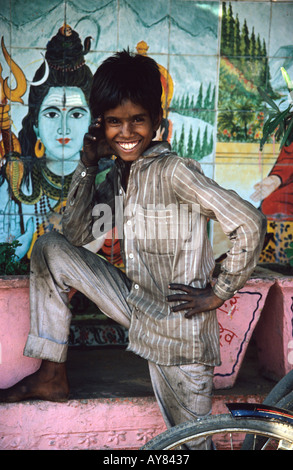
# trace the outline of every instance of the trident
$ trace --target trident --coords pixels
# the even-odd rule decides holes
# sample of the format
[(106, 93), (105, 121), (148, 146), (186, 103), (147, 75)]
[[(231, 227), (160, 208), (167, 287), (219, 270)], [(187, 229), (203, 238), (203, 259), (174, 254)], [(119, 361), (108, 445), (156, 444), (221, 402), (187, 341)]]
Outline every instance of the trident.
[[(13, 89), (8, 86), (8, 77), (3, 80), (2, 75), (3, 70), (0, 63), (0, 168), (1, 164), (5, 163), (4, 157), (10, 153), (15, 152), (21, 154), (21, 150), (19, 142), (16, 136), (11, 131), (11, 126), (12, 122), (9, 116), (10, 107), (9, 102), (18, 102), (23, 104), (22, 96), (24, 95), (27, 89), (27, 81), (23, 72), (19, 66), (13, 61), (6, 48), (4, 42), (3, 36), (1, 39), (1, 46), (6, 63), (8, 64), (13, 75), (16, 81), (16, 85)], [(45, 72), (43, 78), (36, 82), (28, 82), (31, 86), (39, 86), (47, 80), (49, 73), (49, 67), (47, 62), (45, 59)]]
[(15, 78), (16, 82), (16, 87), (12, 90), (8, 84), (8, 77), (3, 80), (2, 75), (2, 67), (0, 63), (0, 156), (2, 159), (11, 152), (21, 153), (20, 145), (15, 135), (11, 131), (11, 125), (12, 123), (9, 116), (10, 107), (9, 102), (18, 102), (23, 104), (22, 96), (25, 94), (27, 87), (26, 79), (24, 74), (20, 68), (12, 59), (8, 53), (4, 43), (3, 36), (1, 39), (1, 46), (5, 60), (10, 67), (11, 71)]

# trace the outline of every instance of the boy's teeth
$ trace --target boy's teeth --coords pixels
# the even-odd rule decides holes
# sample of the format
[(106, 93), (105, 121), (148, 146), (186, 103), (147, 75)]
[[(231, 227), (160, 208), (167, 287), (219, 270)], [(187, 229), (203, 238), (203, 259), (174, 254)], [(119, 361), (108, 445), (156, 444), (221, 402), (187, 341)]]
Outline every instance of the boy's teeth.
[(136, 146), (137, 142), (133, 142), (127, 143), (120, 142), (120, 146), (124, 149), (126, 150), (130, 150)]

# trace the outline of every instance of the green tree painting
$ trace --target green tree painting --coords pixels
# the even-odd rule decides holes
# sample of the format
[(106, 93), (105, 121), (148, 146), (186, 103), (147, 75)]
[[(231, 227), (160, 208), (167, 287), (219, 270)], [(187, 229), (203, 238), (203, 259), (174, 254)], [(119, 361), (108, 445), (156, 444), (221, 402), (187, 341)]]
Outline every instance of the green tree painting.
[(180, 114), (186, 116), (197, 118), (202, 120), (208, 123), (213, 125), (215, 121), (215, 87), (210, 82), (205, 93), (203, 91), (203, 85), (201, 82), (198, 92), (191, 95), (187, 93), (181, 96), (174, 96), (170, 110)]
[(217, 140), (221, 142), (229, 141), (240, 142), (259, 142), (262, 135), (262, 130), (264, 119), (264, 105), (258, 91), (259, 86), (271, 96), (275, 95), (270, 83), (270, 76), (267, 56), (266, 43), (253, 29), (249, 31), (245, 18), (241, 26), (238, 15), (234, 15), (231, 3), (227, 5), (224, 1), (222, 16), (221, 55), (218, 104)]
[[(203, 84), (201, 83), (197, 92), (192, 94), (187, 93), (181, 96), (174, 96), (170, 110), (181, 115), (198, 119), (211, 125), (215, 125), (215, 103), (216, 87), (209, 83), (204, 93), (203, 88)], [(178, 136), (175, 130), (172, 142), (172, 148), (181, 156), (192, 158), (199, 160), (213, 152), (214, 143), (212, 134), (208, 139), (208, 126), (206, 126), (202, 137), (200, 129), (199, 127), (196, 131), (191, 125), (187, 132), (183, 123), (180, 134)]]
[(208, 126), (205, 127), (204, 132), (202, 138), (200, 128), (197, 129), (195, 137), (194, 136), (194, 131), (191, 125), (187, 136), (186, 134), (184, 125), (182, 125), (180, 134), (179, 139), (175, 130), (172, 143), (172, 150), (176, 152), (181, 156), (184, 157), (192, 158), (196, 160), (200, 160), (204, 157), (212, 153), (214, 144), (213, 133), (208, 137)]

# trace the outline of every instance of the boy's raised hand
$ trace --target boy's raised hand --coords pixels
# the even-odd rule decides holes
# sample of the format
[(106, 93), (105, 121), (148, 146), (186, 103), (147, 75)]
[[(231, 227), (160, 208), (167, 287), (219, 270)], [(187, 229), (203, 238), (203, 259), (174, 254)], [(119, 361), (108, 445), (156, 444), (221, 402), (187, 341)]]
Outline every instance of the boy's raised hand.
[(216, 296), (210, 284), (209, 284), (204, 288), (196, 288), (183, 284), (179, 284), (173, 283), (169, 285), (169, 290), (177, 290), (185, 292), (184, 294), (173, 294), (166, 297), (167, 302), (183, 301), (181, 302), (185, 302), (170, 309), (174, 312), (185, 310), (189, 310), (185, 315), (186, 318), (190, 318), (194, 315), (203, 312), (218, 309), (225, 301)]
[(114, 153), (106, 141), (103, 122), (103, 120), (101, 116), (93, 121), (84, 137), (83, 145), (82, 162), (87, 166), (93, 166), (97, 165), (100, 158), (110, 156)]

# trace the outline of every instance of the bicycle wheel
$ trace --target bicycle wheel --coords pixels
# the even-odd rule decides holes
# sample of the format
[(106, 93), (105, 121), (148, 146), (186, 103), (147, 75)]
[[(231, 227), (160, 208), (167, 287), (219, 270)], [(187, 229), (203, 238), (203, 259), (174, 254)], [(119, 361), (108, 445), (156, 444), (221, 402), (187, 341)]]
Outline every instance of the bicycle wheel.
[[(188, 442), (200, 439), (201, 442), (209, 442), (207, 450), (211, 450), (210, 443), (210, 437), (218, 450), (240, 450), (243, 441), (248, 433), (255, 436), (255, 443), (259, 436), (266, 438), (262, 448), (257, 450), (293, 450), (293, 427), (287, 424), (274, 421), (269, 421), (252, 418), (234, 418), (230, 415), (226, 414), (206, 417), (193, 422), (188, 422), (180, 424), (158, 435), (143, 446), (140, 450), (170, 450), (182, 448), (188, 449)], [(256, 450), (253, 444), (249, 450)], [(205, 449), (204, 444), (201, 448)]]
[[(292, 392), (293, 388), (293, 369), (287, 373), (273, 388), (269, 394), (268, 394), (263, 403), (267, 405), (276, 406), (280, 401), (284, 399), (284, 397)], [(289, 408), (287, 408), (287, 409), (292, 409), (292, 405), (291, 403), (291, 408), (290, 407), (288, 403)]]

